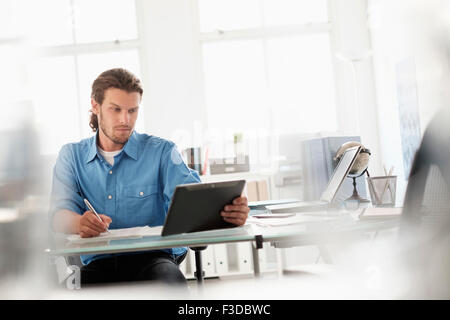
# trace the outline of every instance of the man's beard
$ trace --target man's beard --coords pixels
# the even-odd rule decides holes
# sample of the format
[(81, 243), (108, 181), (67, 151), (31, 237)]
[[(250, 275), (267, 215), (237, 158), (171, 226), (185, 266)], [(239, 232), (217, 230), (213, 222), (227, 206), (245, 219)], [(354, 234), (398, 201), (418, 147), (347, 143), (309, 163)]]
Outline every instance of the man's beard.
[[(120, 145), (124, 145), (128, 140), (132, 132), (132, 128), (127, 127), (129, 130), (130, 128), (130, 135), (129, 135), (125, 137), (119, 137), (115, 136), (113, 132), (108, 132), (101, 122), (100, 121), (99, 125), (104, 135), (110, 139), (113, 143)], [(114, 130), (113, 128), (112, 130)]]

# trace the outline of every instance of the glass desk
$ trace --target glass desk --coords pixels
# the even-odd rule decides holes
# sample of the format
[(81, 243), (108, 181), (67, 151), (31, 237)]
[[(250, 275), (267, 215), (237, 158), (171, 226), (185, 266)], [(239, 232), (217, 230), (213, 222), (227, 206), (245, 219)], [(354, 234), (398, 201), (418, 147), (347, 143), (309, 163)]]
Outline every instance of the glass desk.
[(344, 215), (331, 218), (323, 219), (317, 218), (293, 225), (279, 226), (259, 227), (254, 231), (262, 237), (263, 242), (269, 242), (274, 246), (279, 248), (296, 246), (311, 245), (350, 239), (360, 236), (369, 232), (375, 232), (395, 228), (400, 225), (400, 218), (383, 218), (368, 220), (355, 220), (349, 215)]
[(374, 241), (379, 231), (395, 229), (400, 226), (401, 217), (389, 218), (380, 218), (368, 220), (355, 220), (350, 214), (345, 215), (330, 217), (315, 217), (314, 219), (308, 218), (305, 222), (292, 225), (263, 227), (259, 226), (253, 231), (258, 235), (254, 236), (261, 242), (258, 247), (262, 247), (262, 243), (266, 243), (280, 250), (278, 258), (281, 265), (279, 272), (283, 273), (284, 263), (284, 253), (283, 249), (302, 246), (317, 246), (324, 262), (331, 265), (333, 262), (326, 246), (333, 244), (355, 243), (363, 239), (370, 233)]
[(123, 239), (73, 243), (68, 242), (63, 238), (56, 237), (50, 248), (46, 249), (46, 253), (51, 257), (70, 256), (86, 254), (93, 254), (143, 251), (181, 247), (189, 247), (195, 251), (196, 269), (196, 277), (199, 284), (203, 283), (201, 260), (201, 251), (208, 245), (238, 242), (252, 242), (253, 264), (255, 278), (260, 275), (259, 257), (258, 250), (262, 248), (265, 242), (277, 248), (311, 245), (323, 245), (329, 243), (359, 239), (365, 234), (398, 227), (400, 222), (400, 218), (390, 218), (367, 220), (356, 220), (348, 214), (336, 216), (305, 216), (304, 221), (298, 221), (294, 224), (275, 226), (261, 226), (250, 222), (244, 226), (235, 228), (198, 232), (163, 237), (158, 235), (132, 239)]
[[(131, 238), (110, 240), (88, 239), (82, 242), (70, 242), (66, 240), (65, 235), (56, 235), (50, 248), (45, 249), (50, 258), (55, 259), (62, 256), (73, 256), (87, 254), (98, 254), (113, 253), (134, 252), (173, 248), (178, 247), (190, 247), (195, 253), (196, 269), (196, 277), (199, 284), (203, 284), (203, 278), (201, 260), (201, 250), (205, 249), (207, 245), (223, 243), (244, 242), (255, 241), (255, 236), (251, 225), (244, 225), (246, 226), (226, 229), (196, 232), (185, 234), (166, 236), (155, 235), (153, 236), (145, 236), (138, 238)], [(69, 279), (70, 282), (81, 283), (77, 278), (80, 274), (78, 269), (78, 275)], [(259, 268), (255, 267), (255, 272), (259, 272)], [(70, 267), (75, 272), (76, 268)]]
[(92, 241), (78, 242), (73, 243), (66, 241), (64, 237), (56, 237), (52, 247), (46, 250), (49, 255), (66, 256), (88, 254), (116, 253), (123, 252), (132, 252), (153, 250), (180, 247), (191, 247), (202, 246), (220, 243), (224, 243), (248, 241), (254, 240), (254, 237), (251, 226), (247, 225), (246, 226), (227, 229), (215, 230), (168, 236), (161, 236), (157, 235), (151, 236), (144, 236), (140, 238), (131, 238), (100, 241), (93, 239)]

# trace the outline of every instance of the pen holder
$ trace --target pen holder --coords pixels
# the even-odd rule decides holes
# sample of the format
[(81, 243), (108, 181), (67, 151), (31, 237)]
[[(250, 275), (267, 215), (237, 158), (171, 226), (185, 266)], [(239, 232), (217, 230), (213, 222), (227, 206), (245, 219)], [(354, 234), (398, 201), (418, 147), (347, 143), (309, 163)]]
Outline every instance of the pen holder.
[(395, 206), (396, 192), (396, 186), (397, 176), (380, 176), (376, 177), (367, 177), (367, 180), (369, 188), (371, 199), (373, 206), (380, 207), (391, 207)]

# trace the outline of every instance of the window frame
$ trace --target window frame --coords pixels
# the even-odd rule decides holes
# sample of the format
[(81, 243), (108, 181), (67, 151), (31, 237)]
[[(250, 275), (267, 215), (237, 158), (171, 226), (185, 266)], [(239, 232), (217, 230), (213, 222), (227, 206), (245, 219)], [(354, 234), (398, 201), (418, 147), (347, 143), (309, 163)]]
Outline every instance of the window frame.
[[(78, 132), (79, 139), (85, 138), (86, 127), (88, 124), (84, 121), (86, 101), (82, 101), (79, 74), (78, 58), (80, 55), (91, 54), (111, 53), (115, 52), (133, 50), (137, 51), (139, 67), (140, 72), (143, 73), (142, 61), (143, 31), (140, 25), (139, 0), (134, 0), (136, 12), (135, 11), (136, 31), (136, 38), (123, 40), (117, 39), (110, 41), (101, 41), (85, 43), (76, 43), (75, 27), (74, 0), (70, 0), (71, 12), (71, 26), (73, 43), (64, 45), (54, 45), (37, 47), (35, 58), (64, 57), (70, 56), (74, 62), (75, 73), (76, 93), (77, 100), (76, 102), (78, 118), (77, 120), (79, 125)], [(139, 116), (145, 129), (145, 124), (143, 112), (144, 108), (140, 108)]]
[[(262, 25), (259, 27), (228, 30), (201, 31), (199, 26), (199, 36), (200, 46), (203, 50), (203, 44), (214, 42), (220, 42), (238, 40), (261, 40), (263, 45), (264, 67), (264, 73), (269, 80), (269, 66), (267, 43), (269, 39), (285, 37), (292, 37), (304, 35), (324, 34), (328, 34), (330, 47), (330, 59), (332, 70), (336, 112), (338, 112), (339, 106), (339, 99), (338, 92), (339, 88), (337, 82), (337, 73), (335, 63), (333, 56), (335, 51), (335, 25), (332, 20), (333, 18), (333, 6), (332, 1), (326, 0), (328, 21), (318, 22), (312, 22), (274, 26), (265, 26), (263, 1), (259, 0), (260, 8), (262, 16)], [(199, 1), (195, 0), (196, 12), (198, 20), (200, 26), (200, 16)], [(272, 115), (270, 118), (270, 126), (269, 131), (273, 131), (274, 126)], [(340, 126), (339, 119), (336, 117), (336, 131), (338, 131)], [(269, 113), (274, 114), (273, 106), (269, 106)], [(206, 106), (206, 113), (210, 112), (208, 104)], [(202, 55), (201, 60), (205, 61)], [(304, 132), (299, 132), (299, 134), (304, 134)]]

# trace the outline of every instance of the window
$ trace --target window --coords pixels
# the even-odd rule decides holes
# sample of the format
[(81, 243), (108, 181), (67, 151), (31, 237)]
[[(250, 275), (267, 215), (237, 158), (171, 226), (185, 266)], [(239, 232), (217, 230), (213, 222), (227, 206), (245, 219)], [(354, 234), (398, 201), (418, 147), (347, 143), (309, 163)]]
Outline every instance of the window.
[[(34, 43), (39, 46), (53, 46), (74, 44), (118, 41), (137, 39), (136, 12), (134, 1), (126, 0), (42, 0), (38, 1), (30, 1), (28, 5), (30, 14), (29, 18), (34, 22), (31, 34)], [(43, 10), (47, 13), (36, 16), (31, 13), (36, 12), (42, 12)]]
[(231, 141), (233, 133), (241, 132), (249, 138), (258, 135), (298, 134), (337, 130), (337, 123), (335, 105), (335, 93), (330, 44), (330, 26), (326, 0), (198, 0), (201, 39), (202, 43), (203, 65), (209, 130), (216, 133), (221, 132), (222, 140)]
[(212, 32), (218, 30), (229, 30), (250, 28), (259, 26), (261, 23), (261, 19), (259, 11), (259, 0), (249, 0), (245, 1), (237, 0), (199, 0), (199, 10), (201, 30), (203, 32)]
[(315, 34), (309, 35), (292, 36), (288, 38), (276, 38), (267, 40), (267, 58), (269, 78), (270, 105), (274, 108), (273, 116), (274, 126), (281, 133), (315, 132), (325, 130), (336, 129), (336, 117), (334, 105), (334, 93), (332, 68), (328, 34)]
[[(134, 1), (124, 0), (44, 0), (42, 1), (30, 1), (30, 12), (47, 11), (46, 15), (28, 16), (32, 20), (33, 30), (31, 30), (30, 42), (44, 53), (33, 61), (30, 68), (31, 84), (37, 124), (41, 132), (41, 153), (46, 154), (56, 154), (63, 144), (91, 136), (92, 132), (89, 126), (91, 84), (100, 73), (110, 68), (123, 67), (140, 77), (139, 54), (139, 40), (136, 22), (136, 10)], [(138, 131), (143, 129), (143, 115), (141, 114), (136, 125)]]
[(206, 100), (209, 107), (208, 124), (213, 127), (222, 127), (225, 121), (227, 127), (236, 130), (240, 130), (245, 127), (250, 128), (266, 127), (269, 125), (263, 93), (266, 88), (262, 42), (255, 40), (246, 41), (238, 40), (215, 43), (206, 43), (203, 48), (205, 68), (205, 78)]
[(57, 153), (62, 144), (75, 141), (80, 138), (80, 124), (79, 109), (76, 88), (77, 88), (74, 59), (68, 55), (60, 57), (42, 58), (33, 65), (30, 73), (31, 77), (30, 81), (34, 84), (32, 93), (36, 111), (35, 115), (37, 126), (40, 131), (40, 149), (43, 154)]
[(328, 23), (327, 5), (325, 0), (263, 0), (262, 4), (264, 12), (264, 18), (266, 26), (287, 25), (294, 25), (310, 23)]

